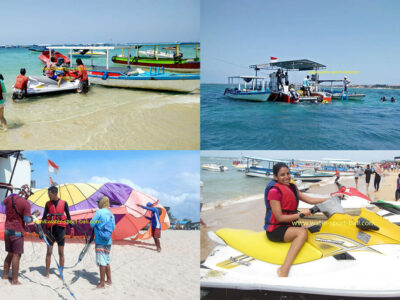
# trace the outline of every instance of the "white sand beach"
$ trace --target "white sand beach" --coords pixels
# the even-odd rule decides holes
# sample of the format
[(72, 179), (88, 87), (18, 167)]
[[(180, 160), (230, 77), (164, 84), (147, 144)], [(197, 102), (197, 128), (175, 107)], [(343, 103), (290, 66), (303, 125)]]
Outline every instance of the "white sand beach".
[[(200, 299), (200, 292), (198, 274), (199, 251), (200, 247), (199, 231), (177, 231), (170, 230), (162, 232), (161, 239), (162, 252), (157, 252), (152, 239), (145, 241), (116, 243), (112, 246), (111, 259), (111, 273), (113, 284), (102, 289), (96, 289), (99, 279), (99, 272), (96, 263), (94, 245), (92, 244), (84, 259), (75, 268), (65, 270), (64, 275), (67, 283), (77, 299), (139, 299), (143, 300), (148, 299)], [(0, 295), (10, 300), (15, 299), (74, 299), (64, 287), (61, 280), (58, 276), (58, 271), (53, 258), (51, 265), (50, 278), (44, 278), (46, 245), (41, 241), (32, 241), (30, 237), (25, 237), (25, 252), (21, 259), (19, 279), (22, 285), (12, 286), (8, 280), (0, 280)], [(79, 243), (69, 243), (67, 238), (65, 249), (65, 267), (75, 264), (84, 245)], [(4, 246), (4, 241), (0, 241), (0, 257), (2, 266), (6, 254)], [(55, 253), (58, 261), (57, 246), (54, 246)], [(3, 275), (3, 267), (1, 267), (0, 274)]]

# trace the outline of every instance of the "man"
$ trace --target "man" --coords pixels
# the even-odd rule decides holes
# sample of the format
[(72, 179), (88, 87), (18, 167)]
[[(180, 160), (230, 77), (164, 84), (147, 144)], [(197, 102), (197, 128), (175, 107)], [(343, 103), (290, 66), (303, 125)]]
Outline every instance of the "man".
[(86, 94), (88, 91), (88, 85), (89, 87), (87, 71), (81, 59), (79, 57), (76, 61), (78, 68), (78, 74), (76, 78), (80, 80), (78, 88), (78, 93), (82, 93)]
[(67, 202), (61, 200), (58, 196), (58, 188), (52, 185), (48, 190), (48, 194), (50, 201), (46, 202), (44, 213), (42, 219), (42, 223), (45, 224), (46, 230), (46, 236), (51, 247), (47, 247), (46, 260), (46, 272), (45, 276), (49, 278), (49, 272), (51, 260), (51, 256), (54, 242), (57, 242), (58, 246), (59, 260), (59, 265), (64, 268), (64, 255), (65, 235), (67, 220), (69, 225), (72, 226), (71, 219)]
[(372, 169), (371, 169), (369, 164), (368, 164), (366, 169), (365, 169), (364, 173), (366, 176), (365, 180), (366, 182), (366, 191), (368, 195), (368, 193), (370, 180), (373, 173)]
[[(25, 184), (21, 189), (21, 191), (18, 195), (14, 193), (7, 197), (3, 202), (6, 208), (5, 234), (4, 238), (5, 242), (5, 248), (8, 253), (4, 261), (4, 269), (3, 278), (4, 280), (8, 279), (10, 267), (12, 270), (12, 274), (11, 285), (18, 285), (22, 284), (18, 280), (19, 265), (22, 254), (24, 251), (24, 231), (25, 223), (31, 223), (32, 219), (30, 211), (30, 206), (28, 202), (24, 197), (28, 198), (31, 193), (25, 194), (25, 187), (30, 188)], [(39, 217), (40, 212), (36, 211), (32, 214)]]
[(18, 75), (16, 79), (16, 83), (14, 85), (15, 92), (20, 93), (22, 93), (22, 95), (27, 95), (27, 87), (29, 78), (26, 75), (25, 77), (26, 71), (26, 69), (25, 68), (21, 68), (20, 71), (20, 75)]
[(151, 216), (150, 218), (146, 216), (147, 219), (151, 220), (152, 235), (158, 252), (160, 252), (161, 251), (160, 240), (159, 240), (161, 236), (161, 223), (159, 217), (159, 212), (157, 208), (156, 207), (152, 207), (152, 203), (149, 202), (144, 206), (137, 204), (137, 206), (141, 207), (147, 210), (151, 211)]
[(56, 60), (54, 56), (52, 56), (50, 60), (46, 63), (45, 73), (47, 77), (56, 81), (57, 81), (57, 85), (59, 88), (62, 80), (62, 76), (60, 76), (56, 75), (55, 71), (57, 68)]
[(347, 76), (345, 76), (343, 82), (344, 89), (344, 93), (346, 93), (347, 95), (348, 91), (348, 86), (351, 81), (347, 79)]
[(305, 79), (303, 81), (302, 86), (304, 93), (305, 96), (310, 96), (310, 87), (309, 78), (310, 78), (308, 74)]

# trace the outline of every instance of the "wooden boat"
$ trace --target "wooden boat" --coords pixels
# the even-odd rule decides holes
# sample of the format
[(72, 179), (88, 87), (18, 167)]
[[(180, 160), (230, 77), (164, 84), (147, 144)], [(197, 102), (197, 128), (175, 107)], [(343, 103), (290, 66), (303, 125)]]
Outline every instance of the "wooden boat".
[[(126, 65), (139, 66), (143, 68), (158, 67), (163, 67), (165, 71), (192, 73), (200, 73), (199, 43), (163, 43), (159, 44), (137, 44), (132, 46), (120, 47), (123, 50), (122, 55), (113, 56), (112, 61), (113, 63)], [(181, 46), (189, 46), (193, 45), (195, 48), (195, 57), (191, 58), (184, 57), (181, 51)], [(153, 47), (153, 51), (149, 49), (145, 50), (138, 50), (143, 47)], [(124, 50), (127, 50), (127, 56), (124, 55)], [(160, 51), (160, 47), (166, 51)]]
[(262, 102), (267, 100), (270, 95), (270, 91), (265, 85), (265, 78), (258, 76), (232, 76), (228, 78), (228, 85), (231, 86), (235, 83), (235, 80), (237, 80), (237, 87), (233, 88), (226, 88), (224, 94), (227, 97), (235, 99), (250, 101)]

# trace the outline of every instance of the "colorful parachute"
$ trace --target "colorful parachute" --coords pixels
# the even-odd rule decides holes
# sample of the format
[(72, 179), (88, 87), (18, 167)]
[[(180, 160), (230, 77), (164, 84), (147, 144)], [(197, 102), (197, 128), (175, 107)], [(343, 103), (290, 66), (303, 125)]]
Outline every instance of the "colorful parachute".
[[(68, 203), (71, 216), (71, 218), (79, 228), (74, 228), (74, 236), (82, 236), (91, 230), (89, 223), (98, 208), (98, 201), (101, 197), (106, 196), (110, 199), (110, 211), (115, 215), (116, 226), (112, 236), (113, 240), (120, 240), (137, 235), (137, 238), (144, 239), (151, 237), (147, 233), (143, 235), (139, 234), (139, 230), (143, 229), (150, 221), (144, 216), (151, 216), (147, 210), (137, 206), (137, 204), (144, 205), (149, 202), (160, 208), (162, 212), (160, 216), (163, 230), (168, 229), (170, 224), (168, 216), (165, 209), (158, 202), (156, 198), (143, 193), (123, 184), (115, 183), (107, 183), (102, 185), (78, 183), (74, 184), (64, 184), (57, 186), (60, 189), (58, 194), (60, 198)], [(46, 203), (49, 199), (47, 189), (43, 189), (37, 191), (27, 199), (30, 203), (32, 212), (37, 209), (43, 214), (44, 208)], [(0, 238), (4, 237), (5, 207), (0, 204)], [(71, 235), (70, 226), (67, 226), (67, 235)], [(28, 228), (33, 232), (33, 226)]]

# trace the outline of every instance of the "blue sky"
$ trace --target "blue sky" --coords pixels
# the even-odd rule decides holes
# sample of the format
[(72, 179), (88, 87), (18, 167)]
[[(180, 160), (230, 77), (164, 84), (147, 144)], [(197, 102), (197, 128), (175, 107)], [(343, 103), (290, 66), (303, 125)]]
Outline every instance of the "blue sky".
[(60, 169), (57, 175), (50, 175), (58, 183), (97, 183), (116, 182), (126, 184), (136, 189), (157, 197), (162, 205), (171, 207), (172, 213), (180, 219), (187, 217), (195, 221), (199, 221), (199, 151), (99, 151), (24, 151), (23, 155), (33, 163), (32, 179), (36, 180), (36, 188), (43, 188), (48, 187), (48, 158), (56, 163)]
[(330, 158), (333, 159), (350, 159), (356, 162), (375, 162), (383, 160), (393, 160), (395, 156), (400, 156), (400, 151), (384, 150), (373, 150), (369, 151), (365, 150), (344, 150), (340, 151), (334, 150), (317, 150), (313, 151), (307, 150), (277, 150), (279, 151), (272, 150), (268, 151), (256, 150), (251, 151), (243, 150), (242, 151), (232, 150), (222, 151), (214, 150), (206, 151), (201, 151), (201, 156), (216, 157), (226, 157), (239, 158), (243, 155), (271, 159), (293, 159), (316, 160), (321, 160)]
[[(399, 56), (400, 50), (400, 1), (392, 0), (372, 1), (358, 0), (314, 1), (306, 0), (302, 1), (290, 0), (283, 1), (261, 0), (244, 1), (240, 0), (202, 0), (201, 5), (202, 83), (227, 83), (226, 77), (234, 75), (253, 75), (248, 65), (267, 63), (272, 55), (280, 60), (309, 59), (326, 65), (328, 71), (359, 71), (359, 74), (350, 74), (349, 78), (354, 83), (372, 84), (377, 83), (400, 84), (399, 70), (400, 64)], [(343, 79), (344, 75), (324, 74), (320, 79)], [(303, 79), (304, 73), (290, 76), (297, 82)]]
[(41, 1), (21, 0), (17, 1), (11, 0), (1, 0), (0, 21), (1, 26), (0, 37), (0, 44), (81, 43), (99, 43), (148, 42), (172, 42), (177, 41), (184, 42), (200, 41), (200, 0), (120, 0), (116, 1), (100, 0), (90, 0), (80, 1), (76, 0), (62, 1), (39, 0)]

